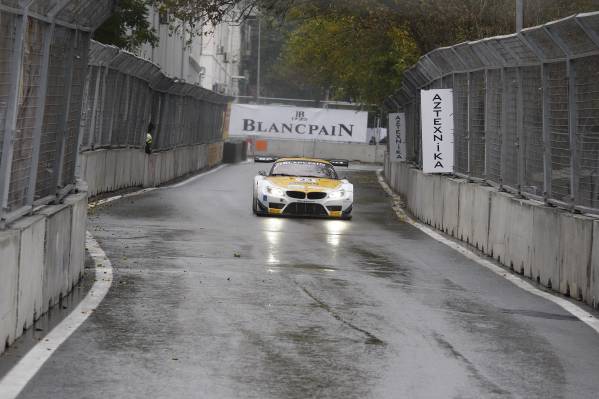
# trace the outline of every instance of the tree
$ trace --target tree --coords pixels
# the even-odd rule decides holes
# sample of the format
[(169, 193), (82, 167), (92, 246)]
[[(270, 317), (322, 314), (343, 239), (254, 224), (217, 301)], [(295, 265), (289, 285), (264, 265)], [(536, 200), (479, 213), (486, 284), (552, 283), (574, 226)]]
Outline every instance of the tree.
[(144, 43), (157, 45), (158, 39), (148, 20), (149, 7), (152, 7), (167, 18), (171, 32), (178, 32), (184, 31), (189, 38), (202, 34), (204, 25), (215, 26), (224, 21), (240, 22), (255, 12), (259, 8), (272, 15), (280, 16), (285, 14), (295, 0), (119, 0), (112, 16), (99, 27), (94, 34), (94, 39), (106, 44), (111, 44), (129, 50), (134, 50)]
[(94, 33), (94, 39), (103, 43), (113, 45), (130, 51), (134, 50), (144, 43), (148, 43), (152, 45), (157, 45), (158, 39), (148, 20), (148, 4), (147, 0), (121, 0), (117, 8), (110, 18), (103, 23)]
[(365, 1), (354, 1), (353, 4), (338, 4), (337, 8), (319, 9), (319, 5), (294, 10), (289, 17), (302, 21), (290, 35), (284, 48), (279, 65), (279, 73), (289, 79), (297, 80), (326, 88), (332, 98), (374, 104), (379, 104), (389, 94), (389, 88), (399, 86), (404, 70), (418, 60), (419, 53), (416, 43), (404, 25), (385, 12), (387, 8)]

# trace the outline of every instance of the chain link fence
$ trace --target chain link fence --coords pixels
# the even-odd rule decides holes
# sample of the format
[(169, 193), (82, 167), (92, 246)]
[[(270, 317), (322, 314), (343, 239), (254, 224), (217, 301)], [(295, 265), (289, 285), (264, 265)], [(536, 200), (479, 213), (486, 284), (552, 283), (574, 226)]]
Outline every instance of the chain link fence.
[(90, 48), (89, 64), (85, 81), (81, 127), (80, 150), (84, 151), (105, 148), (138, 148), (144, 147), (148, 131), (153, 135), (153, 150), (158, 151), (167, 150), (182, 146), (211, 143), (222, 140), (222, 135), (227, 98), (197, 85), (188, 84), (180, 80), (165, 76), (158, 66), (123, 50), (92, 41)]
[(419, 106), (421, 89), (450, 88), (454, 89), (454, 168), (457, 175), (475, 180), (483, 180), (504, 190), (571, 209), (599, 213), (599, 12), (576, 15), (540, 26), (526, 29), (517, 34), (490, 38), (435, 50), (422, 57), (419, 62), (405, 73), (402, 87), (385, 102), (388, 110), (405, 112), (408, 132), (407, 145), (409, 162), (422, 166)]
[(0, 0), (0, 228), (42, 205), (59, 202), (75, 188), (78, 152), (102, 148), (143, 147), (148, 130), (153, 134), (153, 149), (159, 151), (187, 145), (211, 143), (221, 140), (226, 98), (197, 86), (165, 76), (156, 65), (116, 48), (91, 41), (91, 33), (111, 14), (114, 0)]
[(85, 76), (91, 32), (110, 15), (114, 1), (108, 0), (0, 0), (0, 226), (30, 212), (37, 206), (59, 200), (73, 189), (75, 181), (74, 171), (76, 159), (83, 84)]

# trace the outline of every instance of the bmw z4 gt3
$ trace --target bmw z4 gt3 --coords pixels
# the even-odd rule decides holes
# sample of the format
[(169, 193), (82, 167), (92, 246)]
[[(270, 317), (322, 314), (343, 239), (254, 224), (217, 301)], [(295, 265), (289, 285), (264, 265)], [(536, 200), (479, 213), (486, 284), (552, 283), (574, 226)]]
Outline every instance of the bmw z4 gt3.
[(274, 162), (269, 173), (262, 173), (254, 178), (252, 207), (255, 214), (260, 215), (277, 215), (322, 217), (350, 219), (353, 205), (353, 186), (348, 180), (339, 178), (335, 169), (329, 161), (307, 158), (281, 158)]

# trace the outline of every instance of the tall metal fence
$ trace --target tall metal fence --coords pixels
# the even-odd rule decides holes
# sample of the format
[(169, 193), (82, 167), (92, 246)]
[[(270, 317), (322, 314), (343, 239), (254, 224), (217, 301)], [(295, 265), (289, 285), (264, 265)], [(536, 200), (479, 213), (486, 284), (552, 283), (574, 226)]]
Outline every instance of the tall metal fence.
[(179, 146), (209, 143), (222, 140), (222, 135), (227, 98), (196, 85), (188, 84), (175, 78), (170, 78), (163, 74), (158, 66), (112, 46), (105, 45), (91, 41), (89, 64), (83, 98), (83, 108), (81, 126), (80, 147), (82, 151), (101, 148), (144, 147), (146, 134), (149, 130), (153, 137), (153, 149), (158, 151), (170, 149)]
[(74, 173), (81, 105), (91, 32), (109, 16), (113, 6), (113, 0), (0, 0), (0, 226), (29, 212), (37, 205), (49, 203), (71, 191), (75, 182)]
[(39, 206), (59, 201), (75, 188), (78, 152), (100, 148), (143, 147), (149, 127), (154, 139), (154, 150), (165, 150), (179, 146), (214, 142), (221, 139), (226, 98), (207, 90), (164, 75), (158, 66), (113, 47), (91, 41), (91, 34), (110, 14), (116, 2), (112, 0), (0, 0), (0, 229)]
[(406, 113), (408, 157), (411, 162), (421, 166), (420, 89), (452, 88), (454, 92), (454, 141), (456, 174), (476, 180), (480, 179), (514, 193), (573, 209), (597, 213), (599, 209), (599, 12), (573, 16), (507, 36), (495, 37), (434, 50), (421, 58), (418, 63), (405, 73), (402, 87), (385, 102), (386, 108), (394, 111), (399, 109)]

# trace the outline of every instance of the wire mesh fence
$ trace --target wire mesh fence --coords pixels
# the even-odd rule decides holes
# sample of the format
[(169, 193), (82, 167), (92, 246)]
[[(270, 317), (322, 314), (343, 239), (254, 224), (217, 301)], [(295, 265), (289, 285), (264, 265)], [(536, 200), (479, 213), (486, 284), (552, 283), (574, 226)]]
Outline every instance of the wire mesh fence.
[(83, 83), (87, 62), (88, 46), (91, 32), (108, 17), (114, 4), (113, 0), (30, 0), (26, 1), (0, 0), (0, 227), (32, 210), (36, 205), (43, 204), (59, 199), (73, 188), (75, 181), (74, 171), (76, 156)]
[(111, 0), (0, 0), (0, 229), (10, 222), (30, 212), (37, 206), (59, 201), (74, 189), (76, 181), (77, 155), (82, 150), (111, 147), (143, 147), (149, 126), (154, 138), (154, 150), (165, 150), (178, 146), (214, 142), (221, 138), (226, 98), (209, 91), (165, 76), (157, 66), (113, 47), (105, 46), (91, 41), (91, 32), (109, 16), (116, 2)]
[(420, 90), (434, 88), (452, 88), (454, 93), (454, 169), (457, 175), (486, 181), (505, 190), (575, 210), (599, 213), (599, 12), (572, 16), (508, 36), (494, 37), (433, 50), (406, 72), (402, 86), (386, 103), (388, 110), (406, 112), (408, 156), (410, 162), (421, 167), (422, 162), (419, 150), (421, 133), (419, 112)]
[(144, 147), (148, 131), (153, 136), (153, 150), (158, 151), (171, 149), (180, 146), (210, 143), (221, 140), (225, 109), (227, 101), (225, 97), (196, 85), (191, 85), (164, 75), (158, 66), (112, 46), (105, 45), (92, 41), (90, 48), (90, 55), (85, 82), (81, 128), (81, 151), (103, 148)]

